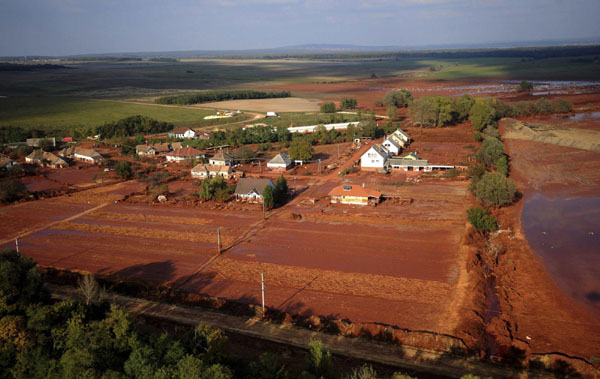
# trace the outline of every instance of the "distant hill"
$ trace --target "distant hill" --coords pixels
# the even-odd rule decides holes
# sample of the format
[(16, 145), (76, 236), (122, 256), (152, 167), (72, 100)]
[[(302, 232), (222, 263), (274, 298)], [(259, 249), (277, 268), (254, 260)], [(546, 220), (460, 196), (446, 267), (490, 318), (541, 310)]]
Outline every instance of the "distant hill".
[[(394, 54), (405, 55), (413, 57), (424, 55), (441, 57), (451, 52), (453, 57), (459, 57), (462, 51), (470, 51), (469, 56), (473, 56), (472, 51), (480, 51), (505, 50), (502, 54), (492, 56), (521, 56), (523, 51), (530, 51), (534, 48), (547, 51), (557, 50), (563, 47), (570, 47), (573, 54), (574, 48), (600, 44), (600, 37), (583, 39), (523, 41), (469, 44), (412, 45), (396, 45), (370, 46), (346, 44), (305, 44), (263, 49), (225, 50), (201, 50), (150, 52), (126, 52), (87, 54), (60, 56), (0, 57), (4, 61), (41, 59), (86, 60), (105, 60), (114, 61), (147, 60), (163, 62), (171, 62), (178, 59), (207, 58), (286, 58), (293, 57), (319, 59), (334, 59), (337, 55), (341, 58), (358, 57), (390, 57)], [(581, 55), (590, 54), (587, 50), (583, 48)], [(514, 51), (514, 55), (509, 52)]]

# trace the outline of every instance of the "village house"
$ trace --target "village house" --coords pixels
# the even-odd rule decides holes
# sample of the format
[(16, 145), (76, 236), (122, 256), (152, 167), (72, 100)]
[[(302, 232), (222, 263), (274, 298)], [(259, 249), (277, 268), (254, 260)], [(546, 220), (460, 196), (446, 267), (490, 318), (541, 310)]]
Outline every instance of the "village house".
[(178, 162), (190, 159), (197, 159), (204, 158), (204, 154), (200, 151), (191, 147), (186, 147), (184, 148), (178, 149), (171, 152), (166, 155), (167, 161), (173, 161)]
[(181, 142), (172, 142), (170, 145), (171, 150), (177, 150), (183, 148), (183, 146)]
[(187, 128), (183, 127), (185, 128), (176, 128), (171, 132), (168, 133), (168, 136), (180, 139), (191, 139), (195, 138), (196, 134), (194, 130)]
[(96, 151), (92, 149), (82, 148), (76, 147), (73, 154), (73, 159), (83, 162), (93, 164), (98, 164), (104, 161), (104, 157)]
[(136, 145), (136, 154), (139, 156), (148, 156), (153, 157), (157, 155), (156, 149), (150, 145), (146, 145), (145, 144), (141, 145)]
[(366, 170), (379, 170), (384, 168), (387, 159), (389, 154), (387, 150), (383, 147), (379, 145), (374, 145), (361, 156), (361, 169)]
[(278, 154), (267, 163), (267, 167), (271, 169), (277, 170), (281, 170), (285, 171), (293, 165), (293, 162), (285, 152), (282, 152)]
[(391, 138), (391, 136), (389, 136), (382, 142), (382, 146), (387, 150), (390, 155), (397, 155), (401, 152), (403, 147), (399, 144), (397, 143), (395, 139)]
[(268, 186), (276, 187), (270, 179), (245, 178), (241, 178), (238, 182), (234, 193), (237, 200), (252, 202), (262, 202), (263, 197), (262, 197), (264, 189)]
[(25, 158), (26, 163), (36, 164), (42, 166), (54, 168), (63, 168), (68, 167), (68, 163), (59, 157), (49, 152), (45, 152), (38, 148)]
[(156, 143), (150, 146), (155, 150), (157, 156), (158, 155), (165, 155), (171, 151), (171, 148), (169, 144), (169, 143), (164, 142), (166, 143)]
[(209, 163), (215, 165), (232, 165), (233, 163), (234, 158), (232, 154), (228, 152), (221, 150), (215, 155), (209, 159)]
[(227, 165), (198, 164), (191, 170), (191, 174), (193, 178), (203, 179), (208, 178), (212, 178), (220, 174), (224, 179), (229, 179), (232, 175), (232, 167)]
[(455, 168), (455, 166), (447, 165), (433, 165), (428, 162), (428, 160), (420, 159), (417, 154), (418, 153), (411, 152), (402, 157), (394, 157), (390, 158), (386, 164), (388, 168), (393, 170), (414, 171), (421, 171), (430, 172), (434, 170), (446, 170)]
[(404, 148), (410, 143), (410, 136), (405, 132), (402, 129), (398, 128), (398, 129), (388, 136), (388, 138), (394, 141), (399, 145)]
[(59, 156), (65, 158), (72, 159), (75, 152), (76, 148), (75, 146), (68, 146), (70, 147), (66, 147), (59, 151), (58, 154)]
[(368, 189), (363, 186), (346, 184), (333, 188), (328, 195), (330, 197), (331, 203), (350, 204), (355, 205), (362, 205), (377, 204), (381, 197), (381, 193), (374, 190)]
[(7, 171), (11, 169), (12, 167), (20, 165), (18, 163), (14, 161), (7, 157), (3, 157), (5, 156), (1, 157), (0, 158), (0, 170), (3, 171)]

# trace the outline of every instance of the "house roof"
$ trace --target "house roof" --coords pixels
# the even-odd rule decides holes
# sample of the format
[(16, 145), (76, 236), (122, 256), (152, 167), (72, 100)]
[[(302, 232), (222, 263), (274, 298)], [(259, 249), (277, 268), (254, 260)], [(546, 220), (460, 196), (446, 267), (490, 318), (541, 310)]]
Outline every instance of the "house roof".
[(243, 195), (251, 193), (253, 191), (257, 193), (261, 196), (265, 187), (268, 185), (274, 186), (273, 182), (269, 179), (247, 178), (241, 178), (236, 185), (235, 194), (241, 194)]
[(96, 158), (103, 159), (102, 155), (100, 154), (96, 151), (92, 149), (82, 148), (76, 148), (74, 152), (75, 154), (92, 158)]
[(168, 154), (167, 155), (167, 156), (176, 157), (184, 157), (201, 156), (202, 152), (194, 148), (190, 147), (186, 147), (184, 148), (178, 149)]
[(373, 150), (379, 155), (383, 158), (386, 159), (387, 157), (387, 150), (382, 146), (378, 145), (374, 145), (368, 150), (367, 150), (363, 156), (367, 154), (368, 154), (369, 151)]
[(167, 143), (156, 143), (150, 146), (159, 152), (169, 152), (170, 150), (169, 144)]
[(268, 163), (269, 164), (284, 164), (288, 166), (292, 164), (292, 160), (289, 157), (285, 152), (281, 152), (271, 159)]
[(144, 145), (136, 145), (136, 152), (138, 153), (144, 151), (142, 152), (147, 152), (151, 149), (157, 150), (152, 146), (143, 144)]
[(62, 159), (54, 154), (49, 152), (45, 152), (40, 149), (36, 149), (38, 150), (35, 150), (29, 155), (26, 157), (28, 158), (35, 161), (41, 161), (45, 159), (46, 160), (50, 162), (50, 164), (66, 164), (66, 162)]
[(395, 158), (390, 158), (388, 161), (389, 166), (390, 165), (397, 166), (421, 166), (419, 167), (428, 166), (429, 164), (428, 160), (418, 159)]
[(173, 129), (172, 133), (175, 134), (183, 134), (189, 130), (190, 130), (195, 133), (192, 129), (184, 127), (179, 127), (181, 128), (177, 128)]
[(218, 165), (204, 164), (197, 164), (192, 170), (192, 172), (198, 172), (223, 173), (227, 173), (231, 172), (231, 166)]
[(221, 150), (215, 155), (210, 159), (218, 161), (232, 160), (234, 159), (232, 154), (228, 152)]
[(183, 147), (181, 142), (174, 142), (172, 143), (171, 144), (171, 148), (174, 150), (181, 149)]
[(392, 134), (397, 136), (400, 137), (406, 141), (407, 141), (411, 138), (410, 137), (406, 132), (399, 128), (397, 130), (392, 133)]
[(402, 148), (402, 146), (396, 142), (393, 138), (389, 137), (382, 143), (384, 144), (388, 143), (394, 146), (397, 150), (401, 150)]
[(381, 193), (374, 190), (362, 187), (363, 186), (345, 184), (334, 188), (329, 192), (328, 196), (342, 196), (365, 197), (374, 197), (379, 198), (381, 195)]
[(400, 158), (407, 159), (418, 160), (419, 158), (416, 152), (411, 152)]

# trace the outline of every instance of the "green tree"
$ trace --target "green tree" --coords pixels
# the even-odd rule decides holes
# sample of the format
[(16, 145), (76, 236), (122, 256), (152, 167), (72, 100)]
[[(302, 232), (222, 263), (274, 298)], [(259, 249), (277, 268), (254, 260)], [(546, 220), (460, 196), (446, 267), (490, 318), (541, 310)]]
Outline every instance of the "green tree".
[(305, 372), (311, 374), (316, 378), (329, 378), (335, 376), (331, 353), (324, 348), (322, 342), (316, 339), (312, 339), (308, 345), (309, 349), (309, 353), (306, 359), (305, 366)]
[(525, 80), (522, 80), (518, 87), (518, 91), (522, 92), (531, 91), (533, 88), (533, 84)]
[(483, 137), (479, 132), (475, 132), (477, 133), (474, 133), (473, 137), (476, 142), (481, 142), (483, 139)]
[(41, 140), (39, 144), (39, 147), (44, 151), (49, 152), (54, 150), (55, 148), (54, 144), (53, 143), (50, 139), (44, 138), (46, 139)]
[(342, 110), (349, 109), (355, 109), (357, 106), (357, 100), (353, 98), (342, 98), (341, 102), (340, 107)]
[(467, 219), (477, 230), (482, 231), (493, 231), (497, 229), (497, 223), (494, 217), (490, 215), (487, 211), (481, 207), (477, 206), (478, 207), (472, 207), (467, 210)]
[(295, 138), (291, 143), (288, 151), (290, 158), (294, 160), (298, 160), (307, 161), (312, 159), (314, 152), (312, 145), (306, 138), (299, 137), (301, 138)]
[(459, 99), (454, 100), (452, 108), (454, 113), (456, 114), (457, 121), (461, 121), (467, 118), (471, 109), (476, 101), (472, 97), (467, 94), (463, 94)]
[(196, 355), (201, 354), (206, 362), (218, 362), (227, 356), (228, 338), (222, 330), (205, 323), (199, 323), (196, 327), (190, 337), (189, 342), (192, 353)]
[(129, 179), (132, 175), (131, 165), (129, 161), (121, 160), (120, 159), (115, 166), (115, 171), (118, 176), (124, 179)]
[(552, 105), (548, 99), (544, 98), (541, 98), (536, 101), (536, 104), (538, 111), (537, 113), (546, 115), (552, 113)]
[(552, 103), (552, 112), (555, 113), (567, 113), (571, 112), (573, 107), (572, 103), (566, 100), (558, 98), (559, 99), (555, 99)]
[(235, 160), (242, 163), (246, 163), (251, 159), (255, 157), (255, 152), (251, 149), (246, 146), (242, 146), (233, 153)]
[(413, 100), (412, 94), (408, 91), (404, 89), (397, 91), (393, 91), (385, 95), (382, 101), (383, 105), (387, 107), (391, 106), (400, 107), (407, 107)]
[(8, 313), (12, 313), (23, 310), (28, 304), (43, 303), (48, 299), (48, 292), (44, 289), (42, 276), (33, 260), (19, 254), (14, 250), (5, 249), (0, 254), (0, 315)]
[(286, 202), (288, 198), (289, 192), (287, 181), (283, 175), (277, 179), (276, 184), (276, 199), (275, 199), (277, 203), (282, 204)]
[(496, 165), (496, 170), (500, 173), (506, 177), (508, 174), (509, 169), (508, 162), (506, 155), (503, 155), (497, 160)]
[(472, 123), (475, 130), (480, 131), (488, 125), (494, 124), (496, 119), (496, 115), (495, 111), (491, 106), (486, 103), (481, 101), (477, 101), (472, 107), (469, 113), (469, 119)]
[(478, 162), (482, 163), (489, 167), (495, 165), (499, 158), (503, 155), (504, 147), (501, 141), (496, 138), (490, 137), (486, 137), (481, 147), (476, 156)]
[(333, 113), (336, 111), (335, 104), (332, 102), (326, 102), (321, 105), (320, 110), (321, 113)]
[(435, 105), (433, 102), (431, 97), (422, 97), (413, 101), (409, 109), (409, 116), (412, 121), (418, 125), (422, 127), (426, 125), (434, 125), (436, 120), (437, 113)]
[(271, 186), (272, 185), (268, 185), (263, 189), (262, 198), (263, 196), (263, 201), (265, 208), (270, 209), (271, 209), (275, 206), (277, 194), (276, 193), (276, 189)]
[(511, 204), (514, 200), (516, 189), (515, 183), (511, 179), (507, 179), (504, 175), (496, 172), (487, 172), (480, 179), (475, 187), (477, 198), (486, 206), (501, 206)]
[(224, 200), (226, 196), (227, 184), (221, 175), (217, 175), (213, 178), (208, 178), (203, 180), (200, 187), (199, 197), (203, 200), (210, 200), (215, 199), (220, 201)]
[(25, 187), (18, 178), (9, 178), (4, 180), (0, 180), (0, 202), (7, 203), (15, 201), (29, 194)]
[(259, 356), (258, 360), (256, 360), (249, 365), (249, 372), (248, 379), (288, 379), (288, 374), (285, 369), (285, 366), (281, 362), (281, 358), (277, 355), (270, 353), (264, 353)]
[(396, 107), (397, 106), (391, 105), (387, 107), (386, 112), (387, 115), (392, 121), (397, 119), (398, 117), (398, 111)]
[(355, 368), (350, 374), (350, 375), (345, 376), (344, 379), (378, 379), (379, 377), (376, 371), (372, 366), (365, 364), (359, 368)]

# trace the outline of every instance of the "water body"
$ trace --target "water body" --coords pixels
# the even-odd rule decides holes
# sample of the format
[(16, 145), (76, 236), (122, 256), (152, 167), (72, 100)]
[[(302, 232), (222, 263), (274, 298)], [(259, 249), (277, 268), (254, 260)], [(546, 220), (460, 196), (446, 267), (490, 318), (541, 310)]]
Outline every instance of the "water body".
[(549, 198), (540, 193), (526, 194), (522, 217), (522, 225), (528, 241), (533, 249), (542, 259), (548, 271), (557, 284), (577, 301), (588, 306), (600, 318), (600, 195), (590, 196), (567, 196), (560, 198)]
[(600, 112), (591, 112), (587, 113), (581, 113), (572, 115), (564, 116), (555, 116), (552, 118), (557, 119), (573, 121), (578, 121), (587, 119), (591, 119), (600, 118)]

